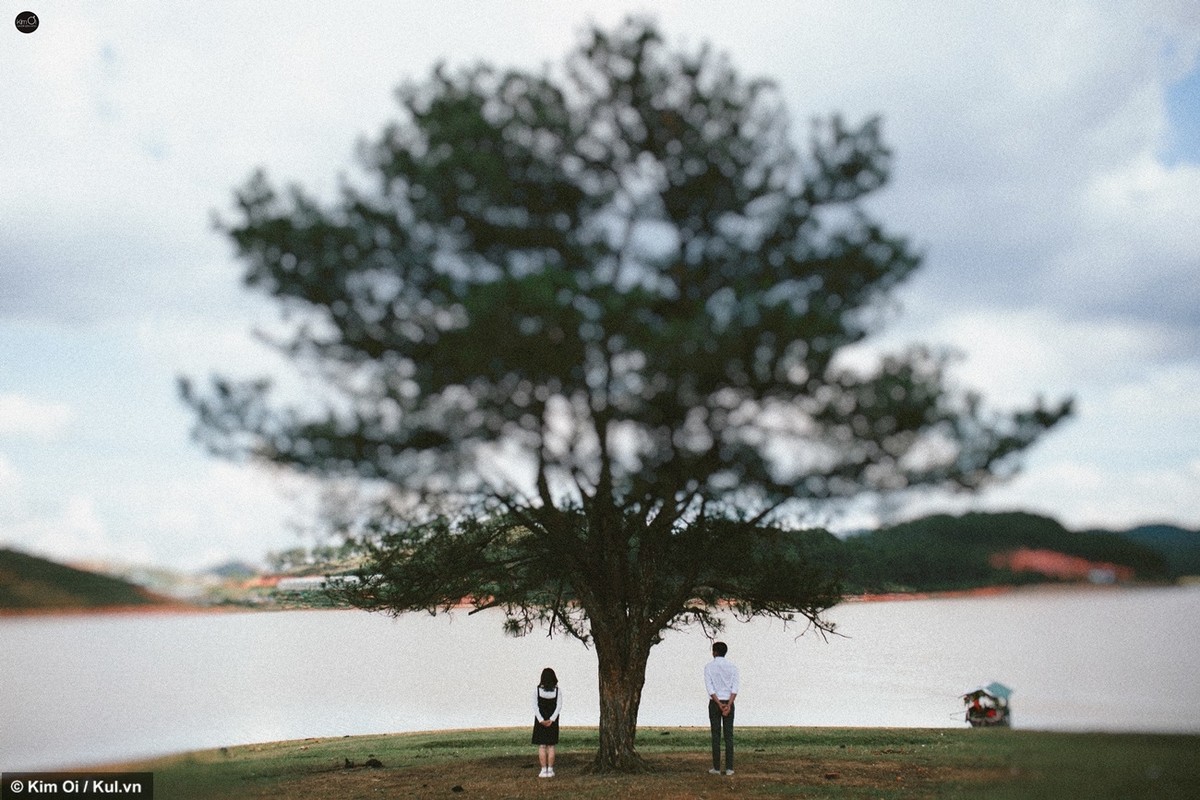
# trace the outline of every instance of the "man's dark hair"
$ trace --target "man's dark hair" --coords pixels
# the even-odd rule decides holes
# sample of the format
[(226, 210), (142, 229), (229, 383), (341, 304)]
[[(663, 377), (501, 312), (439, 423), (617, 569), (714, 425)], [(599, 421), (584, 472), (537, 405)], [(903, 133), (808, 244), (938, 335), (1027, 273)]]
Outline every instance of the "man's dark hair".
[(728, 651), (728, 646), (723, 642), (717, 641), (712, 644), (712, 649), (714, 656), (720, 657), (724, 657)]

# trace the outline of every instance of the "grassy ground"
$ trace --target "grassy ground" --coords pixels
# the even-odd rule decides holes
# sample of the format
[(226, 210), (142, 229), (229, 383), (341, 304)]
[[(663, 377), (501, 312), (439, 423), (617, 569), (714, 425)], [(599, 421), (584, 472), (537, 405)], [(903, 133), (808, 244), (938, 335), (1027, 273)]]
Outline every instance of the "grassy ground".
[[(374, 798), (568, 798), (672, 800), (678, 798), (1200, 798), (1200, 736), (1084, 734), (962, 729), (745, 728), (738, 730), (736, 775), (709, 776), (707, 729), (640, 729), (638, 747), (653, 771), (638, 776), (598, 776), (586, 771), (596, 744), (596, 729), (563, 729), (555, 779), (537, 779), (537, 758), (526, 731), (510, 729), (316, 739), (203, 751), (119, 768), (154, 771), (156, 798), (258, 798), (312, 800), (352, 800)], [(384, 766), (364, 766), (372, 758)]]

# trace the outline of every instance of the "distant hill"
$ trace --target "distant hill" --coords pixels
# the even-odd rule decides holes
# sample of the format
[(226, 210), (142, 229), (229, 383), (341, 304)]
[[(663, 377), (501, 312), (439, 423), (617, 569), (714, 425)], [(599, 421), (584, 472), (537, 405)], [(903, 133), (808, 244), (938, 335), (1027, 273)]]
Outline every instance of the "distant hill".
[(27, 611), (53, 609), (96, 609), (118, 606), (149, 606), (171, 602), (140, 587), (119, 579), (77, 569), (10, 549), (0, 548), (0, 611)]
[(243, 580), (252, 578), (258, 575), (260, 571), (256, 566), (243, 561), (236, 561), (227, 562), (207, 570), (206, 574), (212, 575), (224, 579), (230, 579)]
[(1154, 550), (1161, 555), (1171, 577), (1192, 576), (1200, 575), (1200, 531), (1193, 531), (1170, 525), (1160, 524), (1140, 526), (1129, 530), (1112, 532), (1108, 531), (1093, 531), (1097, 533), (1111, 533)]
[(833, 558), (848, 592), (945, 590), (1044, 581), (1049, 578), (1035, 573), (1013, 572), (997, 564), (994, 555), (1024, 549), (1043, 551), (1130, 568), (1139, 580), (1162, 581), (1172, 576), (1161, 551), (1147, 543), (1110, 532), (1081, 532), (1068, 530), (1054, 519), (1022, 512), (1003, 513), (971, 513), (960, 516), (934, 515), (845, 539), (840, 549), (824, 553), (825, 559)]

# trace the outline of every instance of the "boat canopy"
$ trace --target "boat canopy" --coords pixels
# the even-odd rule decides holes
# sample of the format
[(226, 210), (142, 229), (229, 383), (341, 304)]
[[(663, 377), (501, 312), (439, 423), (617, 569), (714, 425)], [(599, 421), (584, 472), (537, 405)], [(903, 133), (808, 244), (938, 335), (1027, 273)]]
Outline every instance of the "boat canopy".
[(998, 682), (992, 682), (982, 689), (992, 696), (1008, 701), (1012, 693), (1012, 689)]

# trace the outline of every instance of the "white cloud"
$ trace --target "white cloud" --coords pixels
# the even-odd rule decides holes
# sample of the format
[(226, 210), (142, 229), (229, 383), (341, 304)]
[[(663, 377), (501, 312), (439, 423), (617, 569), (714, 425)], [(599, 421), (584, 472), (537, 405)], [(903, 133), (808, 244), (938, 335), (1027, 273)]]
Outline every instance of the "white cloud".
[(193, 569), (210, 567), (219, 562), (235, 558), (255, 561), (269, 551), (292, 547), (304, 542), (298, 532), (299, 520), (311, 520), (315, 493), (310, 483), (303, 478), (279, 474), (257, 467), (219, 462), (208, 462), (195, 474), (170, 475), (128, 486), (120, 500), (128, 517), (140, 529), (156, 559)]
[(1074, 304), (1107, 314), (1167, 320), (1186, 327), (1193, 337), (1200, 326), (1200, 281), (1195, 279), (1200, 266), (1200, 239), (1194, 233), (1200, 229), (1200, 206), (1194, 200), (1200, 193), (1200, 165), (1182, 164), (1167, 168), (1146, 153), (1115, 171), (1096, 175), (1085, 189), (1079, 207), (1079, 227), (1069, 244), (1051, 264), (1042, 287), (1056, 300), (1070, 299)]
[(38, 401), (19, 394), (5, 393), (0, 395), (0, 436), (16, 436), (45, 439), (59, 436), (74, 422), (75, 414), (69, 405), (62, 403)]
[[(0, 537), (22, 549), (64, 562), (108, 558), (116, 549), (110, 532), (98, 511), (95, 499), (88, 496), (75, 494), (65, 497), (55, 507), (34, 509), (25, 506), (16, 518), (0, 519)], [(148, 555), (148, 549), (137, 543), (121, 548), (122, 559), (137, 560)]]
[(0, 542), (66, 562), (96, 561), (130, 565), (168, 565), (184, 569), (203, 569), (229, 559), (259, 560), (266, 552), (295, 546), (304, 542), (293, 522), (312, 519), (314, 493), (304, 479), (275, 476), (259, 468), (209, 461), (195, 474), (178, 474), (134, 481), (93, 482), (86, 493), (77, 491), (50, 498), (43, 487), (33, 486), (0, 456)]
[[(0, 464), (0, 518), (32, 538), (193, 564), (221, 554), (259, 553), (287, 541), (288, 506), (263, 474), (209, 462), (183, 445), (188, 421), (171, 394), (173, 375), (275, 373), (280, 359), (250, 342), (249, 329), (275, 318), (242, 292), (228, 242), (209, 226), (209, 210), (228, 208), (233, 190), (259, 164), (326, 197), (353, 163), (353, 144), (396, 114), (391, 90), (402, 79), (422, 79), (438, 59), (535, 67), (561, 58), (589, 18), (611, 26), (638, 6), (617, 0), (581, 5), (481, 1), (470, 5), (374, 5), (339, 14), (285, 11), (274, 6), (214, 7), (180, 25), (176, 13), (152, 3), (62, 4), (34, 36), (17, 37), (0, 51), (1, 162), (0, 218), (23, 235), (0, 242), (0, 319), (48, 320), (36, 337), (14, 335), (0, 359), (20, 372), (0, 400), (0, 435), (20, 438)], [(810, 115), (841, 111), (853, 122), (879, 112), (896, 157), (893, 183), (874, 205), (890, 230), (910, 236), (929, 256), (905, 294), (912, 310), (889, 339), (951, 344), (967, 354), (955, 375), (1002, 407), (1077, 393), (1080, 415), (1033, 450), (1027, 474), (980, 502), (1027, 501), (1076, 520), (1091, 512), (1193, 515), (1177, 497), (1192, 500), (1197, 461), (1184, 444), (1196, 440), (1200, 322), (1199, 166), (1160, 164), (1157, 156), (1171, 140), (1164, 88), (1196, 66), (1200, 5), (1191, 2), (933, 3), (842, 5), (822, 2), (706, 4), (667, 1), (648, 6), (672, 44), (712, 41), (744, 75), (777, 80), (803, 142)], [(33, 453), (29, 439), (42, 448), (53, 439), (55, 459)], [(77, 446), (62, 434), (84, 433)]]
[(1046, 465), (989, 494), (977, 507), (993, 509), (1018, 508), (1042, 512), (1075, 529), (1096, 528), (1116, 529), (1150, 523), (1169, 522), (1200, 529), (1200, 484), (1195, 469), (1157, 468), (1113, 469), (1102, 461), (1085, 462), (1065, 461)]
[(964, 382), (984, 390), (986, 394), (1005, 404), (1029, 399), (1037, 394), (1088, 393), (1100, 388), (1143, 380), (1156, 365), (1172, 356), (1173, 343), (1168, 332), (1152, 324), (1065, 318), (1045, 309), (981, 311), (949, 316), (931, 328), (929, 340), (956, 343), (966, 356), (958, 373)]
[[(623, 1), (560, 9), (492, 2), (475, 4), (469, 14), (451, 7), (358, 10), (339, 21), (354, 49), (324, 46), (324, 14), (282, 14), (272, 8), (238, 9), (236, 22), (217, 10), (191, 21), (186, 36), (174, 35), (176, 18), (151, 4), (114, 9), (64, 8), (38, 46), (7, 55), (6, 71), (39, 92), (41, 103), (12, 103), (23, 124), (9, 127), (0, 151), (22, 203), (4, 211), (23, 227), (40, 231), (9, 262), (30, 265), (7, 300), (13, 307), (70, 315), (139, 311), (148, 288), (173, 309), (203, 302), (213, 273), (234, 284), (223, 241), (207, 227), (209, 209), (229, 207), (232, 188), (260, 163), (282, 180), (296, 179), (324, 194), (353, 163), (353, 143), (395, 114), (390, 89), (403, 78), (422, 78), (438, 58), (531, 66), (560, 58), (589, 18), (613, 23), (636, 7)], [(885, 219), (930, 248), (929, 268), (942, 298), (950, 291), (1026, 304), (1032, 287), (1046, 290), (1086, 272), (1094, 254), (1126, 255), (1086, 229), (1113, 230), (1111, 216), (1084, 208), (1099, 182), (1160, 150), (1167, 133), (1163, 90), (1195, 56), (1196, 13), (1180, 3), (1101, 6), (1082, 2), (1041, 6), (990, 4), (842, 7), (825, 4), (707, 6), (701, 14), (691, 3), (663, 3), (653, 8), (672, 42), (713, 40), (745, 73), (778, 79), (803, 140), (809, 115), (843, 110), (853, 119), (881, 112), (898, 161)], [(1056, 292), (1053, 302), (1092, 301), (1119, 282)], [(1139, 235), (1137, 283), (1152, 281), (1160, 267), (1140, 246), (1157, 240)], [(1129, 261), (1109, 258), (1118, 277)]]
[[(4, 454), (0, 454), (0, 546), (11, 546), (64, 562), (103, 557), (115, 552), (114, 542), (93, 494), (68, 488), (48, 496), (39, 494), (36, 481), (18, 469)], [(127, 557), (135, 555), (139, 545), (134, 542), (132, 550), (127, 550)]]
[(15, 505), (15, 499), (21, 485), (21, 477), (6, 456), (0, 452), (0, 521), (10, 512), (9, 506)]
[(136, 325), (137, 345), (155, 363), (167, 369), (202, 375), (214, 370), (250, 375), (280, 370), (286, 363), (282, 357), (255, 337), (252, 330), (253, 320), (247, 317), (236, 319), (214, 319), (198, 315), (166, 317), (154, 314), (143, 317)]
[[(895, 521), (932, 513), (963, 513), (969, 511), (1026, 511), (1054, 518), (1070, 529), (1081, 530), (1098, 528), (1116, 530), (1146, 524), (1167, 523), (1200, 530), (1200, 465), (1194, 462), (1183, 469), (1174, 468), (1113, 467), (1102, 459), (1087, 461), (1067, 459), (1059, 461), (1035, 456), (1030, 467), (1011, 481), (978, 494), (947, 497), (925, 496), (903, 507)], [(871, 527), (879, 522), (878, 517), (869, 513), (858, 518), (853, 527)]]
[(877, 348), (892, 349), (909, 340), (956, 344), (965, 356), (952, 372), (954, 381), (981, 392), (991, 407), (1019, 408), (1040, 395), (1051, 401), (1070, 395), (1077, 399), (1075, 416), (1045, 436), (1025, 457), (1025, 469), (1010, 483), (990, 488), (977, 497), (925, 498), (905, 509), (906, 515), (932, 510), (1001, 509), (1022, 508), (1046, 513), (1073, 527), (1114, 527), (1162, 520), (1200, 527), (1200, 482), (1197, 477), (1200, 430), (1200, 367), (1187, 346), (1173, 338), (1171, 328), (1139, 320), (1109, 321), (1072, 318), (1037, 308), (1017, 311), (987, 310), (939, 315), (935, 309), (923, 309), (880, 345), (857, 350), (853, 362), (864, 366)]
[(951, 379), (962, 386), (981, 391), (989, 402), (1004, 407), (1027, 403), (1039, 395), (1049, 399), (1076, 394), (1087, 400), (1112, 391), (1113, 387), (1143, 384), (1158, 370), (1170, 370), (1191, 362), (1191, 351), (1175, 337), (1173, 329), (1151, 321), (1078, 318), (1037, 306), (1023, 309), (981, 308), (962, 310), (941, 307), (924, 298), (916, 298), (906, 314), (880, 335), (849, 351), (848, 361), (863, 367), (880, 353), (894, 351), (915, 342), (948, 347), (962, 358), (952, 365)]

